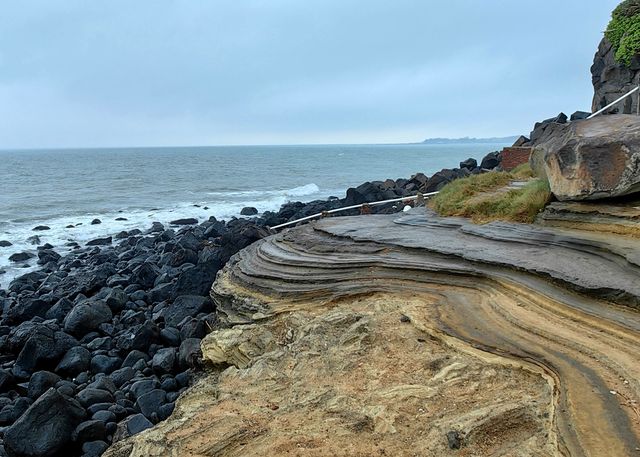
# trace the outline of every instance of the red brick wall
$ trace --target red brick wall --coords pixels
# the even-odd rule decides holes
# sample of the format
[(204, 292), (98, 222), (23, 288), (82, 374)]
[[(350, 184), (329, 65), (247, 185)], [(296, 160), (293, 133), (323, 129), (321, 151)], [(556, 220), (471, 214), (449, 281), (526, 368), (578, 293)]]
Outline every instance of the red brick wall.
[(502, 159), (501, 164), (502, 168), (506, 171), (510, 171), (520, 165), (528, 162), (531, 151), (532, 148), (526, 147), (508, 147), (503, 149), (502, 154)]

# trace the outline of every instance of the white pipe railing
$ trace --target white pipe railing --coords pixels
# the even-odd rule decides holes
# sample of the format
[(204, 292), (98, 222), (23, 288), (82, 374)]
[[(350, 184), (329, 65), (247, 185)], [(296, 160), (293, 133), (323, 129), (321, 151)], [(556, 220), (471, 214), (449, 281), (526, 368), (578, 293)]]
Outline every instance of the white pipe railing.
[(409, 201), (432, 196), (437, 194), (440, 192), (432, 192), (430, 193), (420, 194), (413, 196), (399, 198), (353, 205), (341, 208), (325, 211), (275, 226), (268, 228), (271, 230), (275, 230), (319, 217), (321, 217), (339, 212), (365, 207), (382, 205), (384, 204), (405, 201)]
[[(604, 107), (596, 112), (590, 115), (587, 119), (590, 119), (607, 110), (626, 98), (633, 94), (639, 90), (640, 90), (640, 86), (638, 86), (633, 89), (626, 94), (622, 96), (608, 105)], [(638, 110), (638, 114), (640, 114), (640, 95), (639, 97)]]

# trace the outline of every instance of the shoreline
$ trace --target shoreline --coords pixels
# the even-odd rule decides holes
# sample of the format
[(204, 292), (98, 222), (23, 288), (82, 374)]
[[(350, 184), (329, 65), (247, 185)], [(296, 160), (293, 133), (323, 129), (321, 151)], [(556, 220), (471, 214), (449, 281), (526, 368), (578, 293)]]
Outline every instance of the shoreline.
[[(474, 159), (468, 169), (444, 169), (429, 178), (422, 174), (405, 179), (368, 182), (346, 191), (346, 196), (340, 199), (285, 203), (278, 212), (266, 212), (250, 219), (240, 218), (222, 221), (212, 217), (205, 221), (183, 220), (170, 227), (156, 222), (144, 229), (136, 228), (110, 236), (91, 240), (63, 257), (52, 246), (41, 246), (37, 251), (40, 267), (14, 279), (6, 289), (0, 289), (2, 316), (0, 324), (0, 433), (4, 447), (34, 446), (75, 455), (91, 452), (99, 456), (111, 443), (133, 435), (169, 417), (178, 398), (201, 368), (201, 339), (220, 325), (209, 291), (216, 275), (234, 254), (256, 241), (269, 235), (268, 227), (326, 210), (367, 202), (407, 196), (435, 190), (451, 180), (481, 171)], [(390, 204), (373, 208), (373, 213), (400, 212), (403, 207)], [(45, 428), (49, 431), (24, 441), (30, 430)], [(41, 413), (49, 410), (59, 411), (53, 419)]]

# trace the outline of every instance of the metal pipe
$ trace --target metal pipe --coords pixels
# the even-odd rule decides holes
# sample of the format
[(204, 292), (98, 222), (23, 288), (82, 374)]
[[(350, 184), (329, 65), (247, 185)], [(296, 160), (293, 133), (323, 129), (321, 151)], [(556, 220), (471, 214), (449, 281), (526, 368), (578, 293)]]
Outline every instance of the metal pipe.
[[(418, 199), (420, 195), (414, 195), (416, 196), (404, 197), (380, 201), (372, 202), (344, 207), (322, 212), (308, 216), (272, 227), (269, 227), (270, 230), (276, 230), (288, 226), (326, 215), (348, 210), (360, 208), (365, 205), (372, 206), (376, 206), (395, 202)], [(421, 194), (422, 198), (432, 196), (437, 194), (440, 192), (433, 192), (429, 193)]]
[(622, 96), (613, 102), (587, 117), (587, 119), (590, 119), (603, 112), (607, 110), (613, 106), (627, 97), (640, 90), (640, 86), (636, 87), (626, 94)]

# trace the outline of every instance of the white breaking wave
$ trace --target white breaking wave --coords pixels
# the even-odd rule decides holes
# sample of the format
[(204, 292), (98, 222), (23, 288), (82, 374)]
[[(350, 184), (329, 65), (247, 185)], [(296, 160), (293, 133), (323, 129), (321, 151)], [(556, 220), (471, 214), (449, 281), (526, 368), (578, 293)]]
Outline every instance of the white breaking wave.
[[(121, 231), (137, 228), (143, 230), (150, 228), (152, 222), (158, 221), (164, 224), (166, 228), (170, 228), (170, 221), (183, 218), (194, 218), (201, 222), (206, 221), (211, 216), (225, 220), (240, 216), (241, 209), (246, 206), (255, 207), (260, 213), (279, 210), (282, 204), (294, 200), (310, 200), (314, 198), (325, 198), (330, 195), (322, 195), (318, 186), (313, 183), (289, 189), (281, 190), (232, 192), (212, 192), (206, 194), (206, 200), (195, 202), (185, 202), (168, 208), (150, 209), (133, 209), (115, 212), (87, 214), (80, 216), (66, 216), (40, 220), (36, 224), (32, 221), (24, 222), (9, 222), (0, 229), (0, 240), (7, 240), (14, 244), (9, 247), (0, 247), (0, 270), (5, 270), (6, 274), (0, 274), (0, 287), (7, 287), (12, 279), (35, 269), (37, 257), (25, 262), (13, 263), (9, 261), (9, 255), (19, 252), (29, 252), (37, 256), (37, 246), (27, 240), (36, 234), (40, 239), (40, 245), (48, 243), (54, 246), (54, 250), (62, 255), (69, 253), (71, 248), (64, 245), (73, 241), (83, 246), (87, 241), (97, 238), (115, 235)], [(41, 231), (32, 231), (36, 225), (48, 225), (51, 230)], [(103, 223), (96, 225), (91, 225), (92, 219), (100, 219)], [(117, 217), (128, 219), (118, 221)], [(66, 228), (72, 224), (74, 228)]]
[(272, 196), (287, 197), (296, 197), (307, 196), (319, 193), (321, 189), (314, 183), (303, 185), (291, 189), (275, 190), (268, 190), (262, 191), (258, 190), (242, 191), (234, 191), (222, 192), (218, 191), (214, 192), (208, 192), (207, 195), (229, 198), (248, 197), (257, 197), (261, 196), (266, 197)]

